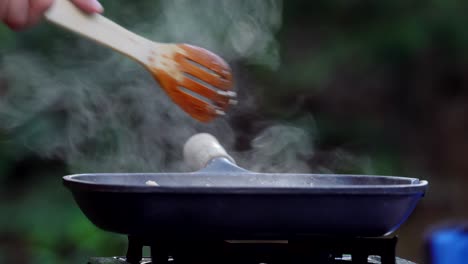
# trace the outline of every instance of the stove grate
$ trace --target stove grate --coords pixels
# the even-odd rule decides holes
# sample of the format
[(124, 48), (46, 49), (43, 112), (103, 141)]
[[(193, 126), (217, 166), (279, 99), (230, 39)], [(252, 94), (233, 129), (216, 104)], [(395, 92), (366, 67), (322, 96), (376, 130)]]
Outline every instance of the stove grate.
[[(296, 238), (291, 240), (271, 241), (228, 241), (162, 240), (146, 239), (130, 236), (127, 254), (125, 258), (113, 258), (113, 262), (98, 262), (99, 258), (95, 258), (91, 264), (113, 263), (146, 264), (163, 264), (167, 263), (188, 264), (199, 263), (252, 264), (266, 263), (271, 264), (309, 264), (313, 263), (334, 264), (342, 263), (357, 264), (389, 264), (412, 263), (395, 257), (395, 250), (398, 238), (396, 237), (362, 238), (335, 237), (323, 236), (316, 237)], [(143, 246), (149, 246), (151, 251), (151, 258), (143, 258), (142, 253)], [(110, 260), (101, 257), (101, 261)]]

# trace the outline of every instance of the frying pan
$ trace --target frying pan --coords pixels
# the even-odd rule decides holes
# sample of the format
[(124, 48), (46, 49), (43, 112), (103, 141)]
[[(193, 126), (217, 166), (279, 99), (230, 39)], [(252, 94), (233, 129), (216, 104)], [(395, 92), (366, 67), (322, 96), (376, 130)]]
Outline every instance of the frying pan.
[(72, 193), (75, 200), (85, 215), (98, 227), (104, 230), (133, 236), (166, 238), (243, 239), (289, 239), (296, 237), (315, 235), (379, 236), (387, 235), (395, 231), (409, 216), (426, 191), (429, 182), (413, 178), (363, 175), (293, 174), (258, 173), (246, 170), (236, 165), (234, 160), (229, 156), (213, 136), (206, 134), (197, 134), (189, 139), (184, 147), (184, 158), (196, 171), (188, 173), (112, 173), (68, 175), (63, 178), (64, 184)]

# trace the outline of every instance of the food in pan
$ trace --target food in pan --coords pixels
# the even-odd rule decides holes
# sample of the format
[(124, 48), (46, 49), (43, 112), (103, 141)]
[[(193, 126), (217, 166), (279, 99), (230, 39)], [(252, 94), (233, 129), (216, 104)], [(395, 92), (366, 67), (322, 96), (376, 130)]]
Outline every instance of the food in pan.
[(156, 182), (151, 180), (147, 180), (145, 184), (148, 186), (158, 186), (160, 185)]

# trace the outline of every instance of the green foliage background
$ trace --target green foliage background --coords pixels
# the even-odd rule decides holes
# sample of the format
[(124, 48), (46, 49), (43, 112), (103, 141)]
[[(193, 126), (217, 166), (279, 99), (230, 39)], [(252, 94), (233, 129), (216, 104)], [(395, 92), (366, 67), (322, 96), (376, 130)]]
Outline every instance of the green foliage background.
[[(245, 110), (233, 121), (239, 134), (251, 132), (245, 125), (266, 120), (296, 123), (303, 116), (312, 115), (320, 135), (316, 140), (317, 158), (312, 158), (313, 168), (332, 166), (337, 173), (368, 173), (420, 177), (439, 182), (465, 183), (462, 176), (468, 171), (461, 157), (467, 153), (463, 136), (467, 129), (465, 104), (468, 98), (467, 63), (468, 29), (467, 2), (451, 0), (403, 1), (346, 1), (342, 0), (310, 1), (283, 1), (283, 23), (277, 34), (281, 63), (275, 69), (252, 64), (247, 57), (232, 62), (241, 77), (249, 76), (239, 83), (256, 88), (249, 91), (256, 97), (255, 108)], [(33, 151), (24, 146), (24, 138), (34, 138), (55, 128), (52, 121), (36, 115), (15, 134), (0, 130), (0, 263), (85, 263), (88, 256), (107, 256), (120, 255), (125, 252), (126, 238), (98, 230), (82, 215), (68, 191), (62, 186), (60, 177), (68, 173), (68, 168), (59, 160), (41, 158)], [(75, 44), (78, 37), (45, 24), (18, 34), (0, 25), (0, 56), (20, 50), (45, 56), (54, 64), (54, 48), (60, 43), (66, 46)], [(450, 186), (440, 185), (422, 205), (409, 225), (422, 225), (418, 232), (403, 227), (402, 236), (407, 235), (404, 245), (417, 244), (399, 252), (405, 257), (420, 260), (423, 228), (451, 216), (464, 217), (450, 199), (444, 200), (451, 191)], [(124, 1), (103, 1), (107, 16), (126, 26), (132, 26), (136, 15), (143, 21), (157, 15), (161, 2), (154, 0)], [(353, 156), (369, 156), (372, 170), (328, 153), (340, 148)], [(441, 215), (420, 220), (436, 210)], [(447, 211), (440, 212), (441, 203), (449, 204)], [(458, 111), (449, 111), (454, 104), (459, 105)], [(8, 83), (2, 76), (0, 71), (0, 81)]]

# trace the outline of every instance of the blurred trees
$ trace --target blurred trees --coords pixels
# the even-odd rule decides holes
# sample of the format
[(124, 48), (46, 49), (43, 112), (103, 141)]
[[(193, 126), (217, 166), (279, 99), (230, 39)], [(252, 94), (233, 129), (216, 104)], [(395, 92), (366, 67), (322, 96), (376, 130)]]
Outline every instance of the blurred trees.
[[(468, 153), (468, 69), (467, 61), (468, 31), (467, 2), (454, 0), (402, 1), (375, 1), (353, 0), (303, 1), (283, 1), (283, 24), (277, 36), (279, 42), (281, 62), (278, 69), (255, 66), (242, 59), (233, 62), (241, 97), (246, 98), (254, 94), (254, 105), (237, 110), (229, 118), (237, 136), (237, 146), (240, 151), (249, 149), (249, 143), (262, 128), (271, 123), (282, 122), (297, 123), (303, 116), (311, 116), (316, 123), (316, 152), (308, 159), (312, 168), (329, 167), (336, 172), (357, 173), (393, 174), (430, 179), (431, 190), (423, 203), (421, 216), (438, 209), (438, 217), (420, 223), (419, 233), (403, 229), (417, 243), (421, 243), (423, 228), (445, 217), (465, 217), (459, 207), (468, 199), (464, 193), (468, 168), (465, 158)], [(0, 262), (43, 263), (84, 263), (88, 256), (106, 256), (123, 254), (125, 250), (125, 238), (98, 230), (81, 214), (67, 191), (61, 186), (60, 177), (68, 172), (61, 160), (43, 160), (23, 145), (18, 136), (3, 130), (0, 135)], [(5, 54), (19, 49), (48, 56), (53, 61), (51, 42), (70, 46), (76, 38), (53, 27), (44, 25), (22, 33), (13, 33), (0, 25), (0, 53)], [(138, 14), (143, 19), (158, 14), (159, 1), (151, 0), (134, 1), (103, 1), (107, 15), (125, 26), (133, 22), (126, 18), (126, 14)], [(0, 96), (8, 91), (8, 81), (0, 73)], [(410, 252), (403, 250), (403, 257), (417, 258), (419, 249), (412, 247)], [(25, 130), (32, 129), (41, 122), (41, 118), (32, 118)], [(351, 157), (370, 157), (370, 164), (355, 164), (360, 160)]]

